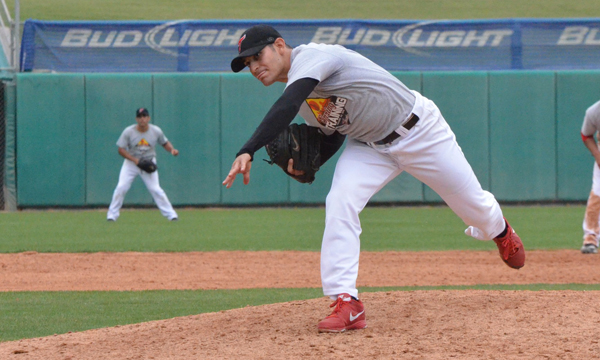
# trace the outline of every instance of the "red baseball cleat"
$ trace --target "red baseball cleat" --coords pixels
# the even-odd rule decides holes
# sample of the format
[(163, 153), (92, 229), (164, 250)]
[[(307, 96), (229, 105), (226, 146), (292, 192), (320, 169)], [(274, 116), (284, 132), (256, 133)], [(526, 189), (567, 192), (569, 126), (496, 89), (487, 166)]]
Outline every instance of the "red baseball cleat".
[(362, 329), (366, 328), (365, 312), (363, 303), (359, 300), (354, 299), (348, 294), (344, 293), (339, 295), (336, 301), (329, 306), (334, 308), (333, 313), (318, 323), (318, 332), (343, 332), (347, 330)]
[(507, 228), (507, 234), (503, 237), (498, 237), (493, 239), (497, 246), (502, 259), (510, 268), (519, 269), (524, 266), (525, 260), (525, 253), (523, 244), (520, 238), (508, 222), (504, 218)]

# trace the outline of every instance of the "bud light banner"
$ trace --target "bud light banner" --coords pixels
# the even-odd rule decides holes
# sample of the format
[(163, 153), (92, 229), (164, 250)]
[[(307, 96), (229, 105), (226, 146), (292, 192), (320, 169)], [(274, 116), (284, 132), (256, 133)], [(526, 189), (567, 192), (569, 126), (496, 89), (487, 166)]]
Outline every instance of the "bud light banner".
[[(311, 42), (343, 45), (364, 55), (390, 71), (547, 69), (552, 70), (579, 69), (600, 69), (600, 19), (589, 19), (524, 19), (449, 21), (430, 20), (424, 21), (311, 20), (299, 21), (261, 21), (276, 28), (289, 45), (294, 46)], [(156, 21), (84, 22), (26, 20), (23, 29), (20, 70), (26, 72), (34, 71), (47, 72), (217, 72), (230, 71), (230, 62), (237, 54), (237, 43), (244, 30), (260, 22), (254, 21), (216, 21), (184, 20), (161, 22)]]

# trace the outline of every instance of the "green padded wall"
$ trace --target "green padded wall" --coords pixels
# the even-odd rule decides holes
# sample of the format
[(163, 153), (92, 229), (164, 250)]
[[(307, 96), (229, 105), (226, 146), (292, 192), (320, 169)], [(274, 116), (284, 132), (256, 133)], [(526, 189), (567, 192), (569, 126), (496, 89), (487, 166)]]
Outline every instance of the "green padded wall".
[(34, 74), (20, 74), (17, 78), (17, 193), (19, 206), (80, 206), (85, 204), (85, 129), (84, 75)]
[(584, 200), (588, 198), (591, 188), (594, 159), (581, 140), (580, 132), (586, 109), (600, 99), (600, 71), (571, 71), (557, 73), (557, 139), (558, 199), (563, 200)]
[[(458, 143), (484, 189), (489, 190), (489, 134), (488, 111), (488, 77), (486, 72), (429, 72), (423, 74), (423, 95), (435, 102), (447, 122), (455, 133)], [(425, 192), (425, 200), (431, 202), (441, 202), (442, 198), (426, 185)]]
[(547, 71), (531, 72), (508, 71), (489, 73), (491, 170), (490, 175), (491, 190), (498, 200), (513, 201), (556, 199), (556, 162), (555, 73)]
[[(113, 191), (117, 184), (120, 170), (124, 159), (118, 153), (117, 141), (122, 132), (127, 126), (135, 124), (135, 110), (140, 107), (145, 107), (149, 109), (152, 123), (154, 123), (154, 113), (152, 103), (152, 74), (90, 74), (85, 77), (86, 84), (85, 89), (87, 136), (86, 134), (87, 156), (87, 167), (86, 171), (87, 187), (87, 205), (108, 205), (111, 200)], [(124, 205), (144, 205), (153, 204), (153, 200), (141, 179), (137, 177), (125, 198)], [(157, 149), (157, 160), (160, 174), (162, 171), (161, 161), (168, 156), (162, 149)]]
[[(123, 160), (117, 152), (116, 141), (125, 127), (135, 123), (135, 108), (149, 107), (153, 123), (161, 127), (181, 154), (176, 159), (162, 149), (157, 149), (162, 186), (174, 205), (250, 205), (324, 203), (339, 153), (323, 167), (312, 185), (300, 184), (286, 177), (280, 169), (263, 162), (267, 157), (263, 148), (255, 154), (250, 185), (244, 186), (239, 175), (232, 189), (225, 189), (221, 184), (229, 170), (235, 154), (248, 139), (284, 88), (282, 82), (266, 88), (248, 73), (236, 74), (17, 74), (17, 205), (22, 207), (45, 206), (105, 206), (109, 204)], [(416, 72), (393, 73), (409, 87), (434, 100), (453, 129), (462, 148), (484, 188), (491, 190), (500, 201), (585, 200), (590, 190), (593, 159), (581, 142), (579, 134), (585, 109), (600, 98), (600, 71), (506, 71), (502, 72)], [(435, 193), (404, 172), (373, 197), (372, 203), (441, 201)], [(152, 205), (153, 201), (139, 178), (133, 185), (125, 200), (125, 205)]]
[[(284, 83), (276, 83), (268, 87), (264, 86), (249, 73), (245, 72), (238, 74), (222, 74), (221, 83), (221, 144), (222, 148), (221, 173), (220, 179), (224, 180), (230, 170), (236, 154), (251, 136), (272, 105), (280, 96), (284, 87)], [(243, 175), (238, 175), (230, 189), (222, 189), (222, 204), (263, 204), (284, 203), (289, 201), (289, 178), (275, 165), (271, 166), (262, 160), (268, 158), (263, 147), (254, 154), (250, 176), (250, 181), (249, 185), (243, 185)]]
[(154, 123), (160, 127), (176, 149), (180, 151), (179, 157), (173, 157), (163, 149), (157, 149), (160, 162), (160, 182), (173, 205), (214, 204), (221, 202), (221, 182), (220, 113), (220, 76), (216, 74), (154, 74)]
[[(423, 195), (423, 184), (405, 171), (389, 183), (370, 199), (370, 203), (400, 202), (422, 202), (424, 198)], [(420, 72), (394, 72), (392, 74), (406, 85), (409, 89), (421, 92), (422, 90), (422, 81)]]

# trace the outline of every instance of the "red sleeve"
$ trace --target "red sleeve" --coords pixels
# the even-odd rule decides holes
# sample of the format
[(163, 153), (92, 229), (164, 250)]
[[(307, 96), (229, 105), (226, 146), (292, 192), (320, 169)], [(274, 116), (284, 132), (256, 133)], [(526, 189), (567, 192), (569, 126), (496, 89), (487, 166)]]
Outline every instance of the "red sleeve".
[(594, 135), (593, 134), (589, 136), (587, 136), (582, 133), (581, 132), (582, 141), (586, 142), (584, 141), (587, 139), (594, 139)]

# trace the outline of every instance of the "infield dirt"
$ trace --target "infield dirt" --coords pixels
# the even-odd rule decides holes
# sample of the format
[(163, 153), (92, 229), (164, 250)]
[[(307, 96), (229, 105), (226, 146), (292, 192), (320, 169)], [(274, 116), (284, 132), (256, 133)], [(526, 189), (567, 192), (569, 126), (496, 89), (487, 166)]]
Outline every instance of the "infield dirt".
[[(600, 345), (597, 339), (597, 330), (600, 326), (600, 291), (517, 291), (439, 290), (435, 291), (402, 291), (359, 294), (366, 307), (368, 329), (339, 334), (320, 334), (315, 330), (318, 321), (329, 314), (330, 299), (325, 298), (244, 308), (123, 326), (0, 343), (1, 359), (262, 359), (480, 359), (600, 359)], [(312, 252), (241, 252), (44, 254), (40, 253), (0, 254), (0, 291), (195, 289), (219, 289), (320, 287), (319, 254)], [(600, 258), (596, 255), (583, 255), (575, 250), (528, 251), (526, 266), (517, 272), (504, 265), (496, 252), (362, 252), (358, 286), (418, 286), (435, 285), (600, 283)]]

